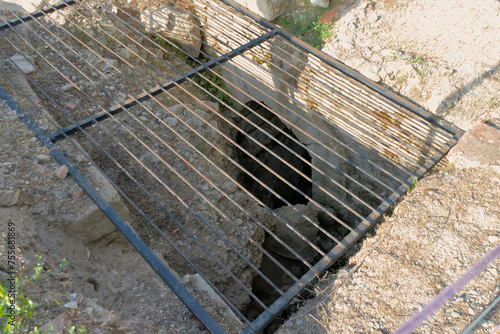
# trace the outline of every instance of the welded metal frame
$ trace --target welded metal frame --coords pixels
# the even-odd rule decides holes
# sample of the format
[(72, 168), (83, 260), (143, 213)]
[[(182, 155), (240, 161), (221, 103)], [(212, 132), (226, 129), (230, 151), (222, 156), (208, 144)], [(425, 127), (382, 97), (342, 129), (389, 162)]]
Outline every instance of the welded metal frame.
[(73, 134), (96, 123), (105, 120), (111, 116), (119, 113), (138, 104), (140, 102), (146, 101), (152, 97), (162, 93), (183, 83), (189, 78), (193, 78), (198, 75), (203, 73), (209, 69), (224, 63), (235, 57), (275, 36), (279, 33), (279, 29), (275, 27), (275, 29), (251, 41), (246, 44), (223, 55), (213, 59), (206, 63), (181, 75), (169, 82), (147, 92), (141, 94), (136, 97), (127, 100), (120, 104), (110, 108), (106, 111), (95, 116), (87, 118), (67, 127), (47, 135), (54, 142), (65, 138), (64, 134), (69, 135)]
[[(455, 144), (464, 132), (452, 124), (432, 114), (420, 106), (372, 81), (335, 59), (315, 49), (231, 0), (219, 0), (227, 5), (232, 7), (269, 30), (268, 32), (252, 40), (247, 43), (182, 74), (170, 81), (115, 105), (104, 112), (86, 118), (49, 134), (44, 134), (0, 86), (0, 98), (5, 99), (10, 107), (17, 112), (19, 116), (42, 143), (48, 148), (59, 163), (69, 166), (69, 173), (87, 194), (137, 250), (162, 279), (210, 332), (223, 333), (222, 329), (137, 235), (109, 205), (92, 186), (55, 146), (54, 143), (108, 118), (179, 85), (184, 82), (253, 48), (261, 45), (275, 36), (279, 36), (306, 52), (314, 55), (327, 64), (376, 93), (453, 135), (451, 139), (437, 151), (435, 155), (416, 171), (394, 192), (383, 201), (365, 220), (360, 223), (330, 251), (280, 297), (251, 323), (243, 332), (254, 333), (261, 331), (277, 316), (285, 309), (289, 302), (333, 264), (369, 230), (377, 224), (383, 216), (411, 186), (415, 179), (419, 179), (447, 153)], [(76, 4), (78, 1), (71, 0), (42, 11), (0, 24), (0, 31), (8, 29), (33, 19)]]

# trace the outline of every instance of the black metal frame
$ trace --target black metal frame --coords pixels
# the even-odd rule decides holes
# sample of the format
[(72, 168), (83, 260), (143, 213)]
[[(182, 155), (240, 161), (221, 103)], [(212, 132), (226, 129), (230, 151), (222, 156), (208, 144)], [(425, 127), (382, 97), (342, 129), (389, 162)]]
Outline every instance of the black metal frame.
[(119, 113), (138, 104), (164, 92), (181, 84), (189, 78), (193, 78), (198, 75), (203, 73), (209, 69), (228, 61), (233, 58), (275, 36), (279, 33), (279, 29), (275, 27), (275, 29), (259, 37), (236, 49), (234, 49), (227, 53), (211, 60), (205, 64), (199, 66), (181, 75), (169, 82), (149, 91), (127, 100), (122, 104), (118, 104), (95, 116), (87, 118), (72, 125), (50, 134), (47, 136), (54, 142), (65, 138), (65, 134), (69, 135), (73, 134), (98, 122), (105, 120), (111, 116)]
[[(4, 99), (42, 143), (50, 150), (52, 155), (59, 163), (69, 166), (69, 172), (76, 182), (137, 250), (146, 261), (206, 328), (213, 333), (224, 333), (222, 329), (188, 291), (127, 224), (108, 204), (85, 178), (67, 159), (62, 152), (55, 147), (54, 143), (121, 112), (155, 96), (186, 81), (255, 47), (276, 36), (280, 36), (305, 51), (316, 56), (322, 61), (381, 96), (421, 117), (430, 123), (454, 135), (439, 151), (413, 174), (373, 212), (317, 263), (265, 311), (260, 314), (242, 333), (255, 333), (262, 330), (285, 309), (289, 302), (305, 289), (314, 279), (323, 273), (368, 231), (378, 223), (383, 216), (413, 183), (415, 178), (419, 179), (451, 149), (462, 135), (464, 131), (443, 119), (434, 115), (408, 99), (393, 92), (372, 81), (339, 61), (315, 49), (274, 25), (270, 22), (230, 0), (220, 0), (270, 30), (266, 33), (235, 49), (187, 72), (166, 83), (114, 106), (99, 114), (82, 120), (52, 133), (45, 134), (0, 86), (0, 98)], [(0, 24), (0, 31), (5, 30), (77, 3), (77, 1), (70, 0), (56, 6)]]

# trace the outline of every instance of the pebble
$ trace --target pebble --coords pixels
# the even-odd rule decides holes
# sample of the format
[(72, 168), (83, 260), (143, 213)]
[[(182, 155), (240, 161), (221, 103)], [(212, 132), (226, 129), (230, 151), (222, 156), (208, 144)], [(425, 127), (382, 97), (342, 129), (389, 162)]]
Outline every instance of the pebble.
[(233, 182), (228, 182), (226, 185), (225, 189), (227, 194), (231, 194), (235, 193), (238, 189), (237, 185)]
[(177, 105), (175, 105), (168, 108), (170, 112), (174, 113), (175, 114), (179, 114), (185, 110), (183, 109), (185, 109), (183, 105), (179, 104)]
[(113, 59), (105, 58), (106, 63), (105, 68), (109, 68), (116, 67), (118, 62), (116, 61), (118, 60)]
[(487, 320), (488, 321), (484, 321), (481, 325), (481, 327), (485, 328), (492, 327), (493, 325), (493, 323), (491, 321)]
[(76, 88), (73, 84), (69, 83), (61, 87), (62, 91), (67, 92)]
[(84, 193), (84, 191), (80, 189), (80, 190), (75, 191), (73, 194), (76, 199), (80, 198)]
[(64, 305), (65, 308), (74, 309), (78, 307), (78, 303), (76, 301), (72, 301), (70, 302), (69, 302), (65, 304)]
[(458, 318), (462, 316), (457, 312), (455, 311), (451, 313), (451, 316), (454, 318)]
[(38, 173), (43, 175), (44, 173), (45, 175), (45, 169), (42, 165), (38, 164), (35, 167), (35, 168)]
[(67, 178), (66, 177), (68, 173), (68, 167), (65, 165), (61, 165), (56, 172), (57, 177), (61, 179)]
[(118, 93), (117, 96), (117, 102), (120, 102), (118, 103), (125, 101), (127, 97), (128, 96), (123, 93)]
[(37, 156), (37, 159), (39, 163), (48, 163), (51, 159), (51, 157), (47, 155), (43, 154), (41, 154)]
[(74, 102), (70, 101), (71, 102), (67, 102), (66, 105), (69, 109), (74, 110), (77, 106)]
[(88, 161), (88, 159), (84, 156), (80, 154), (76, 156), (75, 160), (79, 163), (87, 163)]
[(146, 152), (141, 158), (140, 156), (140, 161), (142, 162), (146, 162), (155, 164), (160, 162), (160, 159), (152, 152)]
[(72, 293), (71, 295), (70, 293), (69, 299), (70, 297), (70, 301), (74, 301), (76, 299), (77, 295), (76, 293)]
[(499, 242), (500, 238), (496, 236), (488, 236), (487, 238), (488, 242), (495, 245)]
[(172, 117), (168, 117), (164, 119), (164, 122), (171, 127), (174, 127), (178, 124), (178, 120), (176, 118)]
[(143, 116), (140, 116), (139, 119), (144, 122), (148, 120), (147, 117)]
[(13, 62), (23, 73), (28, 74), (34, 72), (36, 69), (32, 63), (32, 60), (30, 61), (24, 56), (20, 54), (17, 54), (13, 56), (8, 59)]
[(379, 16), (375, 13), (371, 12), (373, 13), (370, 13), (367, 17), (367, 21), (370, 23), (374, 23), (378, 21), (379, 20)]
[(124, 59), (129, 60), (130, 60), (130, 53), (128, 49), (124, 48), (119, 51), (120, 57), (121, 55)]

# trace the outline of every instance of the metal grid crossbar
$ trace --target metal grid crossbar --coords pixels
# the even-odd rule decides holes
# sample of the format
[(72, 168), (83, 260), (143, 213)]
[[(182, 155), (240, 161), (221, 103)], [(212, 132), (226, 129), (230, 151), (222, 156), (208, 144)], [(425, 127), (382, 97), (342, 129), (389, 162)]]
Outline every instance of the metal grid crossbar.
[[(409, 188), (413, 182), (435, 165), (457, 141), (462, 131), (406, 99), (380, 86), (339, 62), (309, 46), (229, 0), (100, 1), (66, 1), (0, 24), (0, 71), (12, 84), (16, 101), (1, 88), (0, 94), (19, 114), (60, 163), (70, 166), (69, 173), (210, 332), (239, 331), (250, 333), (262, 331), (290, 302), (355, 244)], [(182, 275), (193, 275), (206, 282), (232, 313), (237, 324), (221, 328), (216, 314), (208, 312), (192, 296), (189, 285), (181, 283), (171, 269)], [(86, 175), (87, 167), (71, 160), (80, 153), (112, 184), (128, 207), (132, 227), (109, 206)], [(12, 79), (12, 73), (19, 73), (37, 94), (36, 100)], [(22, 63), (33, 69), (26, 71)]]

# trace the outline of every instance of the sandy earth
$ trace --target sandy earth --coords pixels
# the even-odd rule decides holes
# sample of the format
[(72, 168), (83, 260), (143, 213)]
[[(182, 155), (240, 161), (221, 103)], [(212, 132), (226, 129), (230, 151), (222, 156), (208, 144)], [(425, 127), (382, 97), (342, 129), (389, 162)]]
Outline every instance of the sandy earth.
[[(411, 98), (466, 130), (471, 130), (443, 162), (420, 181), (412, 192), (399, 205), (392, 216), (387, 216), (370, 237), (366, 238), (344, 269), (325, 278), (317, 287), (317, 298), (307, 302), (278, 332), (285, 333), (386, 333), (393, 331), (500, 242), (500, 177), (500, 153), (497, 148), (500, 105), (500, 48), (500, 4), (496, 1), (414, 1), (382, 0), (371, 2), (358, 2), (347, 8), (340, 8), (335, 25), (336, 37), (322, 49), (375, 80)], [(450, 301), (417, 329), (415, 333), (461, 333), (500, 293), (500, 262), (498, 258)], [(500, 323), (500, 310), (497, 306), (472, 332), (491, 333)]]

